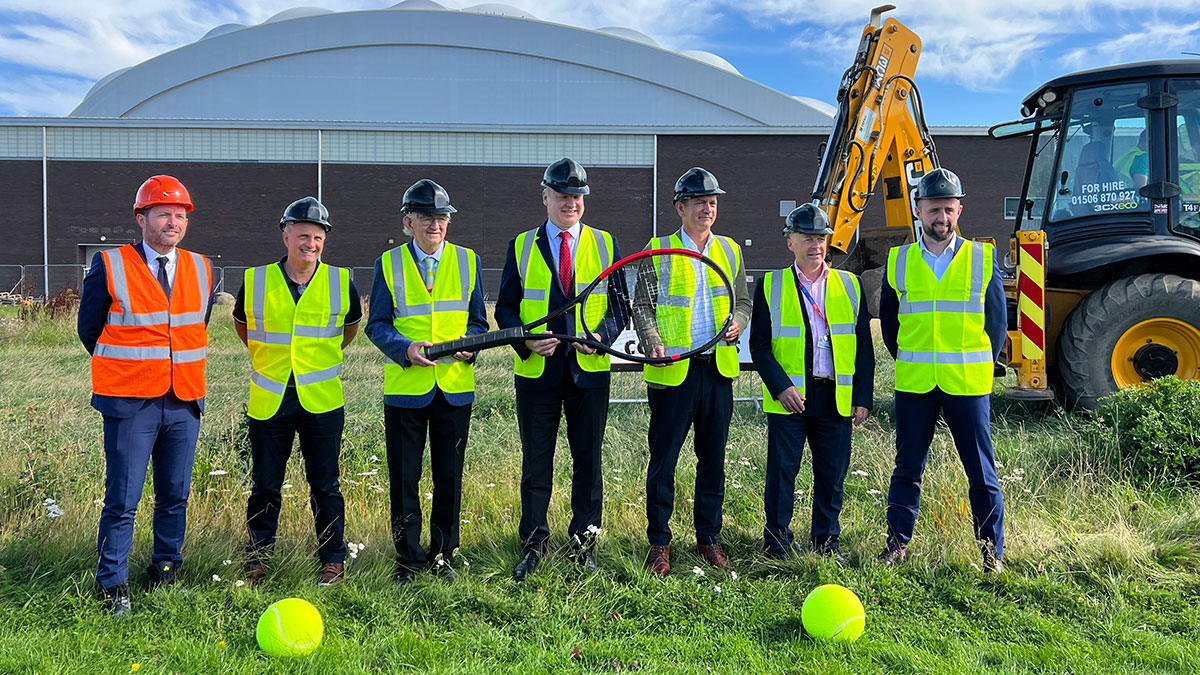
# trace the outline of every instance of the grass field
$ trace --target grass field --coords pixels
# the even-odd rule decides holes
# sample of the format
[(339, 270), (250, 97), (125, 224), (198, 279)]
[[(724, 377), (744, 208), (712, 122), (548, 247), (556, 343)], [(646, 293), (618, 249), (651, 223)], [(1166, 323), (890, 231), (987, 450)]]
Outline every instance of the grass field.
[[(766, 426), (752, 404), (737, 404), (728, 449), (724, 538), (738, 574), (696, 573), (689, 505), (695, 466), (686, 449), (677, 480), (674, 575), (663, 581), (643, 572), (647, 410), (639, 405), (613, 406), (605, 441), (605, 508), (599, 573), (582, 577), (564, 557), (570, 463), (562, 440), (551, 512), (553, 553), (533, 579), (518, 585), (509, 578), (521, 551), (516, 535), (520, 457), (509, 352), (499, 349), (482, 357), (464, 483), (461, 581), (450, 585), (423, 575), (409, 587), (393, 583), (382, 412), (382, 357), (363, 336), (349, 349), (345, 379), (348, 412), (342, 466), (349, 541), (365, 544), (340, 587), (317, 589), (312, 524), (300, 461), (291, 462), (278, 553), (264, 585), (239, 587), (247, 478), (245, 422), (247, 355), (233, 332), (227, 308), (218, 308), (210, 331), (209, 394), (195, 466), (182, 590), (143, 591), (150, 546), (149, 491), (139, 514), (133, 556), (134, 617), (123, 624), (108, 620), (94, 587), (95, 531), (103, 485), (100, 415), (89, 407), (88, 360), (69, 322), (20, 323), (11, 313), (0, 313), (0, 673), (125, 673), (139, 673), (382, 672), (961, 672), (1200, 672), (1200, 491), (1138, 484), (1127, 477), (1113, 440), (1086, 419), (994, 399), (994, 433), (1008, 510), (1007, 572), (997, 579), (981, 575), (971, 533), (966, 484), (945, 428), (935, 438), (917, 531), (905, 566), (885, 569), (873, 561), (884, 540), (884, 498), (894, 454), (890, 358), (881, 349), (875, 413), (855, 436), (841, 540), (851, 564), (842, 570), (811, 555), (779, 565), (759, 555)], [(258, 616), (271, 602), (291, 595), (309, 599), (325, 615), (326, 637), (318, 653), (304, 661), (273, 660), (259, 651), (252, 635)], [(867, 632), (857, 643), (834, 646), (816, 643), (803, 634), (799, 603), (820, 583), (840, 583), (858, 592), (868, 612)], [(807, 538), (811, 474), (806, 461), (797, 489), (796, 535)], [(48, 498), (63, 512), (51, 519)]]

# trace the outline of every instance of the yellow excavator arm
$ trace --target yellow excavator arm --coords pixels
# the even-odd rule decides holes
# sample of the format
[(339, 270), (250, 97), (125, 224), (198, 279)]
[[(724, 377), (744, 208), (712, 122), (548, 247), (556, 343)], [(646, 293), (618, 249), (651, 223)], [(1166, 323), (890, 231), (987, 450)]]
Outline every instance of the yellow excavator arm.
[(869, 199), (882, 187), (884, 199), (888, 229), (902, 227), (912, 233), (914, 225), (914, 195), (917, 182), (928, 171), (938, 166), (936, 149), (925, 122), (919, 93), (912, 79), (921, 51), (921, 39), (900, 22), (890, 18), (881, 24), (882, 14), (895, 6), (885, 5), (872, 10), (870, 22), (865, 26), (853, 64), (842, 77), (837, 97), (838, 107), (832, 130), (823, 150), (819, 171), (813, 190), (813, 200), (826, 211), (834, 230), (831, 247), (838, 252), (847, 253), (859, 239), (859, 225)]

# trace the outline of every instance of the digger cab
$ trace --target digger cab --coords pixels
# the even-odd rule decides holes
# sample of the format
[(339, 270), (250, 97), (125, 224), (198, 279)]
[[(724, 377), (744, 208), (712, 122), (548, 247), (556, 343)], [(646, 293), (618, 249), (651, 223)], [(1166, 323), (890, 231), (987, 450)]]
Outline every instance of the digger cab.
[[(1025, 119), (995, 126), (989, 131), (994, 138), (1030, 135), (1031, 145), (1014, 235), (1023, 230), (1042, 230), (1047, 243), (1045, 260), (1047, 360), (1071, 402), (1090, 407), (1106, 392), (1168, 374), (1200, 379), (1200, 217), (1200, 60), (1169, 60), (1125, 64), (1070, 74), (1049, 81), (1026, 98), (1022, 109)], [(1092, 307), (1084, 300), (1100, 288), (1113, 295), (1129, 296), (1129, 306)], [(1118, 325), (1106, 341), (1092, 341), (1098, 320)], [(1176, 288), (1175, 276), (1196, 285), (1197, 298)], [(1150, 304), (1158, 308), (1143, 317), (1130, 309)], [(1080, 348), (1107, 353), (1076, 354)], [(1125, 319), (1143, 319), (1125, 327)], [(1071, 372), (1091, 368), (1091, 373)], [(1125, 311), (1126, 317), (1110, 316)]]

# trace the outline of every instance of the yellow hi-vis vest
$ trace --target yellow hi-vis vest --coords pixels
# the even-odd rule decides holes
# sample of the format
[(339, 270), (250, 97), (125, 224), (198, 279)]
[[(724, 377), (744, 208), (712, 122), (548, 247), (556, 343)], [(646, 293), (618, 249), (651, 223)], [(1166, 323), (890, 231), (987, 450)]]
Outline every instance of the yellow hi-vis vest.
[(964, 240), (939, 282), (916, 243), (890, 249), (887, 267), (887, 280), (897, 292), (899, 307), (898, 349), (894, 375), (896, 391), (925, 394), (936, 387), (951, 395), (980, 395), (991, 393), (993, 378), (993, 355), (991, 341), (985, 330), (985, 294), (992, 275), (994, 250), (991, 244)]
[[(838, 413), (846, 418), (851, 415), (853, 382), (855, 372), (857, 341), (855, 330), (859, 312), (860, 282), (854, 274), (845, 271), (830, 269), (826, 281), (824, 309), (830, 335), (835, 376), (835, 397)], [(806, 336), (803, 307), (793, 269), (791, 267), (767, 273), (763, 281), (764, 295), (771, 314), (771, 343), (772, 353), (801, 395), (805, 396), (805, 356)], [(763, 384), (763, 410), (768, 413), (789, 414)]]
[[(541, 254), (537, 253), (536, 239), (545, 230), (543, 225), (518, 235), (514, 245), (518, 256), (518, 270), (523, 290), (519, 313), (521, 321), (526, 324), (549, 315), (549, 298), (551, 285), (556, 283), (557, 272), (552, 272)], [(573, 258), (575, 294), (580, 293), (608, 267), (613, 263), (613, 249), (612, 236), (606, 232), (582, 224)], [(578, 307), (567, 312), (568, 326), (573, 322), (576, 336), (585, 336), (584, 316), (601, 317), (608, 312), (607, 281), (603, 281), (591, 294), (582, 313)], [(517, 376), (532, 378), (541, 377), (545, 367), (545, 358), (535, 353), (524, 359), (516, 354), (514, 368)], [(575, 356), (581, 369), (590, 372), (607, 372), (610, 368), (610, 357), (601, 351), (589, 356), (577, 351)], [(551, 239), (550, 246), (558, 246), (559, 242)], [(544, 331), (543, 326), (534, 329)]]
[[(410, 247), (406, 244), (387, 251), (381, 256), (382, 271), (392, 297), (394, 326), (398, 332), (413, 341), (422, 340), (437, 343), (461, 338), (467, 331), (470, 299), (476, 284), (476, 254), (470, 249), (446, 243), (440, 257), (432, 291), (427, 290)], [(385, 394), (418, 396), (429, 393), (436, 384), (444, 393), (464, 393), (474, 391), (474, 365), (447, 357), (439, 360), (434, 367), (409, 366), (405, 368), (390, 359), (385, 360)]]
[[(692, 326), (693, 302), (697, 284), (695, 262), (676, 256), (672, 257), (667, 298), (660, 298), (657, 309), (660, 314), (660, 327)], [(729, 277), (731, 284), (743, 272), (741, 249), (731, 238), (711, 233), (712, 240), (708, 255)], [(685, 360), (665, 366), (644, 365), (643, 374), (646, 382), (666, 386), (679, 386), (687, 376), (690, 360)], [(707, 280), (711, 295), (713, 315), (713, 330), (721, 329), (720, 323), (728, 314), (736, 298), (731, 297), (716, 273), (708, 270)], [(736, 378), (740, 373), (737, 346), (719, 342), (714, 351), (719, 373), (727, 378)], [(671, 335), (665, 329), (660, 335), (669, 356), (674, 346), (678, 355), (683, 349), (680, 345), (696, 344), (692, 335)], [(654, 249), (672, 248), (681, 249), (686, 248), (677, 231), (672, 235), (653, 239), (647, 247)]]
[(290, 376), (294, 378), (299, 401), (305, 410), (314, 413), (328, 412), (344, 406), (343, 390), (339, 375), (343, 359), (342, 344), (345, 318), (349, 308), (349, 269), (323, 264), (318, 267), (298, 303), (294, 301), (283, 272), (278, 264), (246, 269), (244, 278), (247, 336), (252, 368), (248, 415), (261, 421), (271, 418), (279, 409)]
[(1113, 162), (1114, 169), (1124, 175), (1132, 179), (1131, 169), (1135, 159), (1139, 156), (1147, 154), (1146, 151), (1134, 146), (1121, 155), (1118, 159)]

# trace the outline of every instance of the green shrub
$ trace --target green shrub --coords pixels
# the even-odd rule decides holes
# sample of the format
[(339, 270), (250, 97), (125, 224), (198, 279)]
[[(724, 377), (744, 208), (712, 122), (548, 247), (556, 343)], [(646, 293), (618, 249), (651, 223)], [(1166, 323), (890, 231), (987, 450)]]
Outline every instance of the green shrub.
[(1139, 475), (1167, 481), (1200, 482), (1200, 423), (1196, 420), (1200, 413), (1200, 382), (1168, 376), (1142, 386), (1121, 390), (1103, 399), (1096, 422), (1103, 427), (1105, 435), (1114, 436), (1125, 463)]

